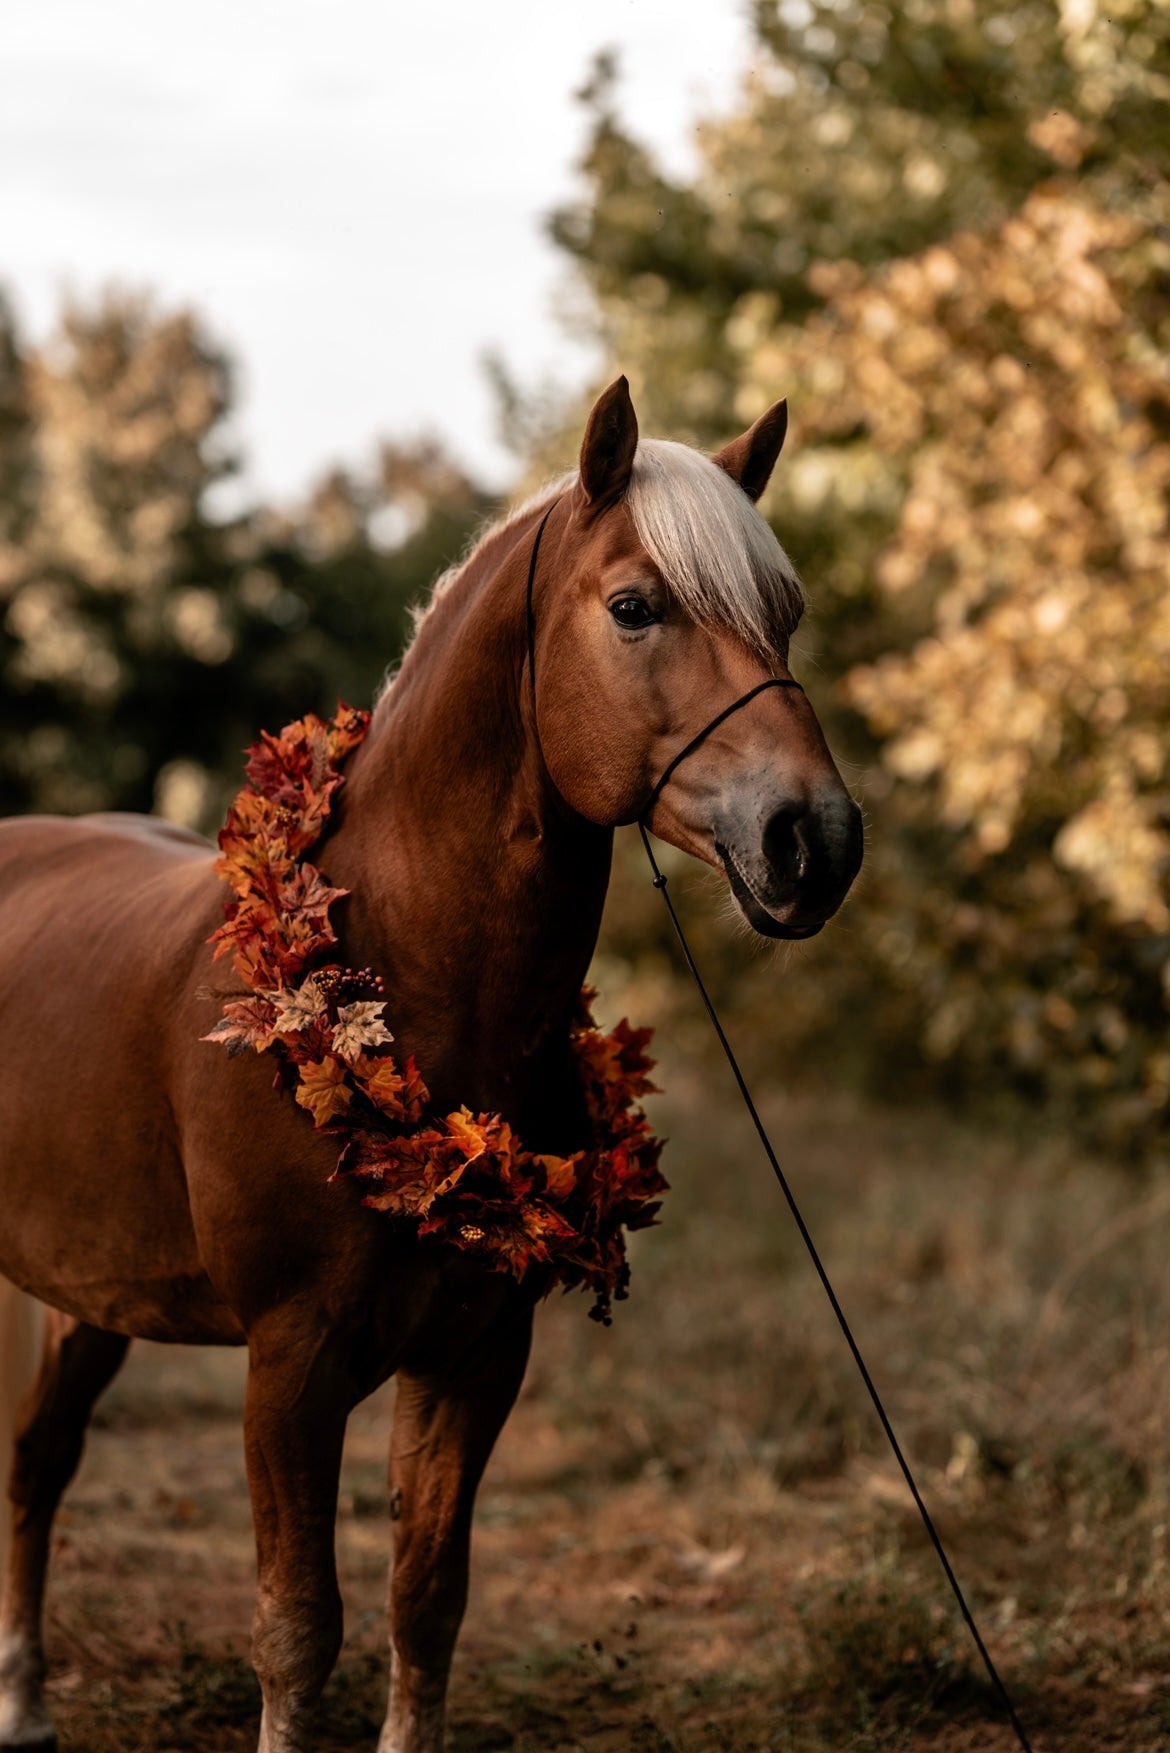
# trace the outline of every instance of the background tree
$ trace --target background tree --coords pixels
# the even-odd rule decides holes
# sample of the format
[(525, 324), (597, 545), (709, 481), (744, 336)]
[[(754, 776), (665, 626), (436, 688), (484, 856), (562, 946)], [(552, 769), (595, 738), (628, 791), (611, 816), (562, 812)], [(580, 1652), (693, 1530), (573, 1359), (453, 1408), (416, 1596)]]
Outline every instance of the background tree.
[[(695, 177), (669, 177), (620, 122), (612, 62), (601, 61), (583, 95), (592, 117), (582, 196), (551, 222), (574, 267), (577, 319), (631, 378), (645, 426), (712, 446), (787, 390), (795, 429), (764, 507), (810, 582), (814, 605), (798, 642), (800, 672), (861, 782), (872, 824), (868, 869), (843, 921), (802, 955), (802, 974), (777, 985), (770, 963), (720, 973), (761, 1071), (830, 1066), (888, 1090), (1013, 1091), (1059, 1106), (1126, 1147), (1164, 1138), (1170, 1101), (1167, 1053), (1170, 695), (1167, 690), (1168, 247), (1170, 12), (1148, 0), (1100, 10), (1089, 0), (996, 6), (965, 0), (915, 0), (898, 8), (836, 0), (783, 0), (755, 7), (756, 57), (732, 113), (701, 125)], [(546, 416), (533, 441), (540, 464), (566, 442)], [(615, 922), (610, 951), (636, 967), (636, 934)], [(654, 915), (633, 887), (620, 915), (651, 931)]]
[[(788, 454), (764, 503), (813, 588), (797, 664), (867, 800), (873, 826), (867, 871), (843, 921), (801, 954), (802, 976), (778, 984), (770, 962), (722, 957), (723, 929), (700, 917), (697, 928), (759, 1071), (829, 1070), (885, 1089), (1016, 1093), (1058, 1104), (1127, 1146), (1164, 1139), (1170, 1096), (1165, 1030), (1170, 964), (1166, 580), (1170, 414), (1168, 380), (1170, 12), (1155, 0), (1032, 0), (1012, 5), (920, 0), (896, 8), (855, 0), (760, 0), (753, 62), (732, 112), (701, 126), (695, 175), (668, 175), (621, 122), (613, 61), (601, 59), (583, 94), (592, 120), (580, 196), (551, 221), (574, 275), (576, 320), (631, 377), (645, 427), (714, 445), (786, 389), (796, 417)], [(29, 349), (0, 310), (0, 808), (159, 808), (178, 819), (214, 826), (255, 727), (370, 695), (407, 635), (409, 611), (490, 505), (435, 442), (387, 446), (366, 471), (334, 470), (295, 508), (224, 511), (232, 373), (194, 319), (124, 298), (68, 310), (50, 343)], [(700, 1028), (674, 981), (654, 897), (625, 857), (603, 953), (650, 1009), (667, 994), (676, 1035)], [(569, 461), (586, 401), (527, 394), (498, 372), (504, 420), (531, 474)]]
[(1015, 209), (1058, 166), (1074, 170), (1101, 205), (1133, 200), (1144, 189), (1154, 199), (1170, 158), (1164, 106), (1170, 91), (1170, 18), (1158, 0), (1125, 0), (1105, 12), (1091, 0), (990, 4), (985, 0), (911, 0), (894, 7), (858, 0), (755, 0), (755, 55), (732, 113), (698, 123), (698, 171), (690, 180), (670, 176), (626, 128), (618, 115), (616, 60), (602, 55), (581, 94), (591, 118), (581, 197), (553, 215), (551, 234), (568, 254), (589, 302), (575, 305), (579, 322), (637, 374), (636, 389), (654, 427), (713, 444), (733, 411), (746, 419), (740, 323), (757, 324), (761, 299), (776, 319), (798, 322), (824, 300), (809, 265), (845, 259), (865, 268), (917, 251), (963, 227), (993, 223)]
[(310, 709), (331, 709), (338, 695), (367, 702), (407, 636), (411, 606), (489, 508), (489, 499), (431, 442), (385, 449), (365, 477), (331, 473), (290, 513), (255, 507), (228, 517), (216, 510), (215, 491), (234, 470), (224, 433), (231, 402), (230, 365), (188, 313), (161, 314), (144, 298), (110, 298), (91, 308), (69, 307), (54, 338), (40, 349), (23, 348), (6, 311), (0, 325), (0, 809), (163, 809), (181, 819), (211, 827), (238, 774), (239, 752), (262, 724), (277, 725)]

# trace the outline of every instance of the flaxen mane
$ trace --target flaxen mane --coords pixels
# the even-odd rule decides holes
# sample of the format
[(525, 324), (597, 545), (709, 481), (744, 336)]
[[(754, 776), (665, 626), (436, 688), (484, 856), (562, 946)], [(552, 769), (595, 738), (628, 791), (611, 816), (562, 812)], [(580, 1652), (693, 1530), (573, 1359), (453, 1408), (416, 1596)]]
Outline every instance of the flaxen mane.
[[(661, 440), (640, 440), (626, 499), (638, 535), (680, 608), (696, 622), (730, 628), (758, 653), (769, 654), (794, 631), (804, 606), (804, 593), (793, 565), (772, 530), (740, 487), (704, 454), (684, 444)], [(461, 559), (438, 577), (426, 601), (415, 612), (415, 634), (463, 575), (477, 571), (476, 563), (553, 499), (576, 485), (575, 471), (548, 484), (480, 533)]]

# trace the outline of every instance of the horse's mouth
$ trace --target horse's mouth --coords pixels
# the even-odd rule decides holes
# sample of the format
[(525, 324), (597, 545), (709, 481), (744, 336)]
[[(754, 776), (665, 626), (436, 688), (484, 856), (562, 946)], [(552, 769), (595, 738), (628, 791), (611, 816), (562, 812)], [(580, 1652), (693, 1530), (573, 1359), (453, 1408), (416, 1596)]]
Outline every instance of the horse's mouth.
[(757, 896), (729, 848), (717, 841), (715, 847), (735, 900), (751, 926), (760, 935), (775, 939), (804, 941), (816, 935), (824, 928), (824, 919), (804, 927), (791, 925), (778, 920)]

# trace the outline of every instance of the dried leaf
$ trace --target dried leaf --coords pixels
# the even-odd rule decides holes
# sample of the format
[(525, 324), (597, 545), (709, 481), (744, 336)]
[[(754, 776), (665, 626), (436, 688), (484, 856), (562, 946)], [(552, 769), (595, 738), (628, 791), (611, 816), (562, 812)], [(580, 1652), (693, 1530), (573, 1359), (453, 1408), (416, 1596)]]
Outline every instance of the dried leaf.
[(550, 1283), (587, 1284), (598, 1298), (593, 1313), (607, 1320), (610, 1300), (624, 1294), (627, 1272), (622, 1229), (652, 1222), (666, 1184), (657, 1170), (658, 1145), (635, 1099), (649, 1090), (648, 1031), (633, 1031), (624, 1020), (610, 1036), (594, 1028), (586, 989), (572, 1036), (595, 1134), (591, 1148), (565, 1156), (527, 1152), (503, 1116), (459, 1108), (432, 1125), (423, 1121), (430, 1094), (412, 1058), (401, 1071), (390, 1054), (384, 1000), (347, 996), (379, 987), (371, 972), (315, 964), (336, 943), (328, 909), (347, 892), (332, 886), (303, 856), (323, 831), (342, 780), (335, 762), (365, 736), (367, 717), (341, 708), (332, 727), (310, 717), (260, 741), (249, 754), (249, 788), (237, 799), (222, 835), (218, 869), (234, 890), (223, 926), (212, 937), (217, 956), (228, 955), (254, 996), (231, 1001), (209, 1037), (235, 1051), (272, 1049), (278, 1057), (276, 1088), (291, 1090), (319, 1127), (346, 1134), (334, 1177), (355, 1176), (364, 1183), (363, 1202), (387, 1215), (416, 1223), (419, 1232), (472, 1251), (489, 1266), (522, 1279), (534, 1272)]
[(227, 1047), (230, 1055), (234, 1056), (250, 1048), (261, 1051), (271, 1042), (275, 1013), (271, 1004), (263, 996), (231, 1001), (224, 1004), (224, 1016), (202, 1040), (216, 1042)]
[(275, 1008), (277, 1032), (284, 1034), (300, 1032), (326, 1012), (326, 1001), (317, 975), (310, 975), (297, 987), (290, 990), (276, 990), (264, 995)]
[(332, 1044), (335, 1052), (348, 1061), (353, 1062), (362, 1054), (363, 1048), (392, 1043), (393, 1037), (381, 1018), (385, 1007), (383, 1002), (357, 1001), (340, 1007), (337, 1014), (337, 1023), (332, 1032)]
[(332, 1120), (344, 1114), (352, 1101), (353, 1092), (346, 1082), (346, 1068), (332, 1058), (319, 1061), (311, 1061), (299, 1067), (299, 1081), (295, 1096), (296, 1102), (311, 1113), (318, 1128), (323, 1128)]

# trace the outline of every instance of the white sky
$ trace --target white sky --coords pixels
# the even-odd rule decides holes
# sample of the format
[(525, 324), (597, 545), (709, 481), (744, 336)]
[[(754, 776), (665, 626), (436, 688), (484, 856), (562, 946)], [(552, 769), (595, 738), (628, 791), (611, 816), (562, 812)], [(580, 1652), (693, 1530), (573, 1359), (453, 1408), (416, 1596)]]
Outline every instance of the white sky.
[(564, 267), (541, 233), (541, 217), (570, 193), (585, 120), (572, 98), (596, 49), (614, 44), (623, 60), (622, 114), (673, 163), (686, 162), (692, 117), (728, 102), (749, 50), (744, 0), (591, 0), (587, 7), (528, 0), (457, 5), (396, 0), (15, 0), (0, 11), (0, 273), (28, 333), (43, 334), (67, 289), (86, 294), (107, 283), (152, 287), (168, 302), (193, 303), (240, 364), (239, 438), (256, 488), (291, 497), (329, 460), (361, 460), (376, 434), (437, 430), (494, 482), (506, 481), (511, 465), (495, 439), (492, 403), (479, 363), (484, 347), (499, 348), (523, 379), (546, 370), (578, 380), (588, 363), (556, 327), (554, 303)]

